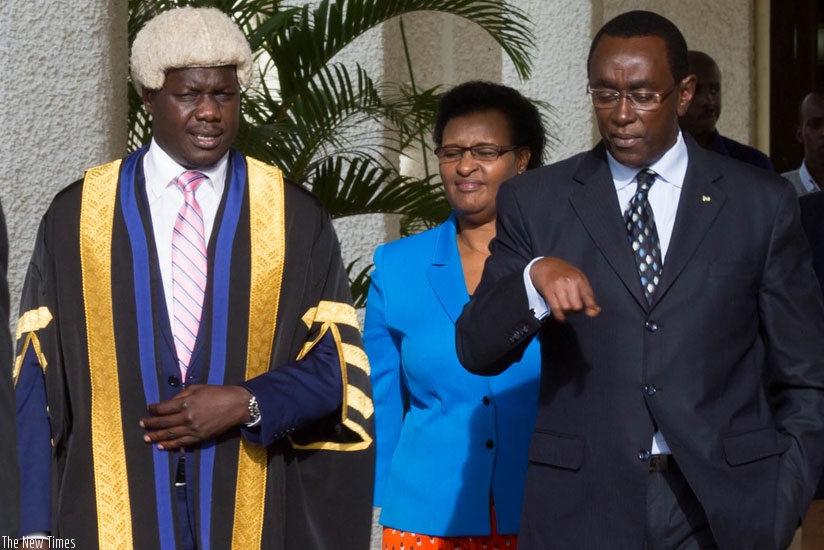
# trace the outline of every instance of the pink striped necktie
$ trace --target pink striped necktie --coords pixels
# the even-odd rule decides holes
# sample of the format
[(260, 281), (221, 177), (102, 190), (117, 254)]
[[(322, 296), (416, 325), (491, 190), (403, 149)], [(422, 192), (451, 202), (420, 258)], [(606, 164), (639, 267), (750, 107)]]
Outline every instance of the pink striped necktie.
[(200, 172), (185, 171), (175, 179), (175, 183), (184, 194), (184, 203), (177, 215), (172, 236), (172, 259), (173, 307), (174, 317), (173, 332), (181, 379), (184, 384), (199, 329), (207, 278), (207, 254), (204, 223), (202, 211), (195, 197), (196, 190), (208, 178)]

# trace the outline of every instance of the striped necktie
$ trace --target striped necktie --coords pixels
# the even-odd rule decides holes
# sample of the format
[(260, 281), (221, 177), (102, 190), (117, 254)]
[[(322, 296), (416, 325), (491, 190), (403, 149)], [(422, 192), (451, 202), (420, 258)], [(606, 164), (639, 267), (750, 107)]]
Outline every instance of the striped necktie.
[(638, 187), (636, 193), (631, 200), (625, 216), (625, 222), (629, 240), (632, 246), (642, 287), (646, 298), (651, 303), (654, 292), (662, 274), (662, 262), (660, 245), (653, 212), (648, 199), (648, 193), (657, 175), (648, 169), (644, 169), (637, 174)]
[(181, 377), (184, 384), (199, 329), (207, 278), (207, 255), (204, 223), (202, 211), (195, 197), (196, 190), (207, 178), (203, 173), (187, 171), (176, 177), (175, 183), (184, 194), (184, 203), (177, 215), (172, 236), (172, 269), (174, 324), (172, 329)]

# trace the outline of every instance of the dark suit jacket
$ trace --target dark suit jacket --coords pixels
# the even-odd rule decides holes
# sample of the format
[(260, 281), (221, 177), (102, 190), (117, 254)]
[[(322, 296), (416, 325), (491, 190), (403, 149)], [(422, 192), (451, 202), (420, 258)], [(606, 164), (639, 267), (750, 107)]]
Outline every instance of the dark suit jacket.
[[(812, 250), (813, 266), (821, 286), (824, 291), (824, 193), (815, 192), (800, 197), (801, 221), (810, 243)], [(814, 498), (819, 499), (824, 499), (824, 475), (821, 476)]]
[(715, 129), (709, 149), (716, 152), (770, 171), (775, 171), (772, 163), (768, 156), (759, 150), (750, 146), (736, 141), (721, 135)]
[[(541, 340), (543, 363), (539, 411), (531, 447), (521, 534), (522, 550), (611, 548), (636, 550), (644, 547), (648, 453), (656, 426), (662, 431), (685, 476), (704, 508), (720, 548), (785, 548), (807, 506), (824, 459), (824, 311), (799, 219), (796, 194), (781, 177), (698, 148), (687, 136), (689, 162), (662, 279), (650, 307), (644, 299), (603, 146), (558, 163), (527, 172), (502, 186), (498, 195), (498, 232), (480, 287), (457, 323), (458, 355), (468, 371), (491, 375), (509, 366), (536, 333)], [(595, 319), (573, 314), (565, 324), (536, 321), (528, 308), (521, 270), (536, 256), (557, 256), (580, 268), (589, 279), (602, 312)]]
[(8, 240), (4, 214), (0, 205), (0, 370), (3, 374), (0, 378), (0, 495), (4, 495), (0, 500), (0, 536), (16, 537), (19, 511), (18, 501), (19, 485), (15, 422), (15, 401), (12, 380), (13, 353), (9, 325), (9, 291), (7, 282)]

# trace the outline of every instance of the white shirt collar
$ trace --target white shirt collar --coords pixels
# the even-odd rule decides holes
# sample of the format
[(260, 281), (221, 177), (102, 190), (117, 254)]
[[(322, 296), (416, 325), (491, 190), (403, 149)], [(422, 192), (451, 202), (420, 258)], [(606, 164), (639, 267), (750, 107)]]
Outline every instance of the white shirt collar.
[[(148, 199), (150, 204), (159, 199), (163, 192), (168, 186), (173, 185), (173, 180), (186, 169), (174, 160), (152, 139), (144, 158), (144, 170)], [(217, 196), (222, 196), (228, 164), (228, 150), (217, 163), (207, 169), (197, 170), (208, 177), (208, 183), (212, 188)]]
[[(664, 181), (676, 187), (681, 188), (686, 174), (688, 159), (687, 146), (679, 129), (676, 143), (655, 162), (647, 167), (658, 175), (657, 180)], [(626, 166), (620, 163), (607, 151), (608, 164), (617, 190), (621, 190), (629, 184), (636, 182), (636, 175), (642, 168)]]
[(806, 160), (803, 160), (798, 172), (801, 183), (807, 192), (811, 192), (815, 191), (819, 189), (819, 187), (810, 173), (806, 165)]

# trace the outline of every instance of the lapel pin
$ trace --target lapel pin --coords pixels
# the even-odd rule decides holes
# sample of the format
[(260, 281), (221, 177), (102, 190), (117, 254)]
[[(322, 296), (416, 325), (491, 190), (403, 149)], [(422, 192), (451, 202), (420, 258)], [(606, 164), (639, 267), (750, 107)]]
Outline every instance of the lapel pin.
[(705, 202), (709, 202), (711, 201), (711, 197), (707, 195), (702, 195), (702, 201)]

